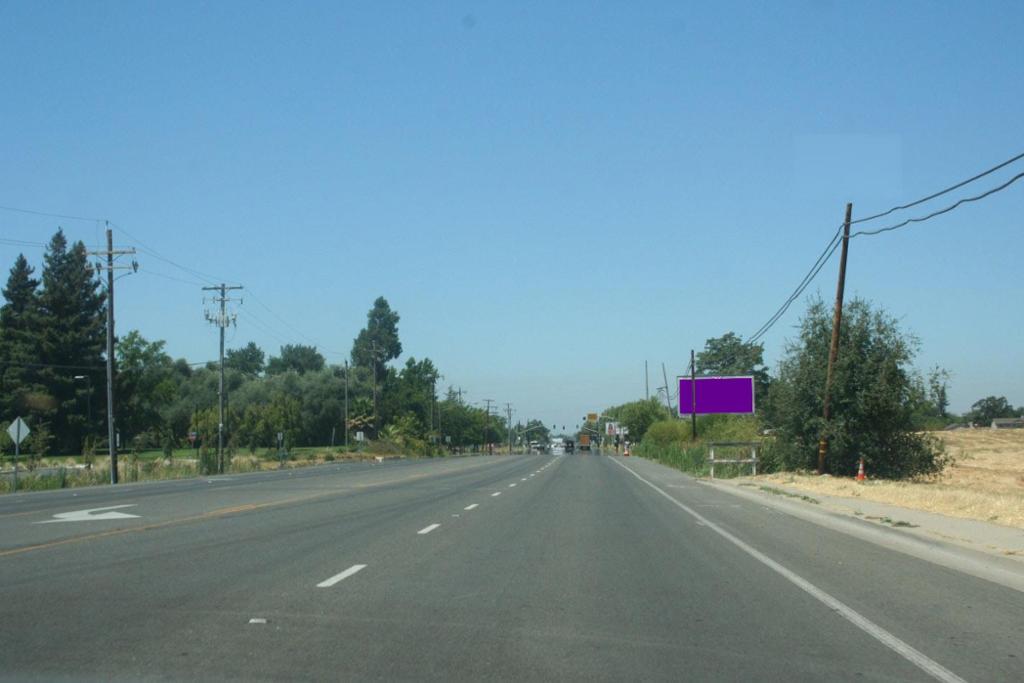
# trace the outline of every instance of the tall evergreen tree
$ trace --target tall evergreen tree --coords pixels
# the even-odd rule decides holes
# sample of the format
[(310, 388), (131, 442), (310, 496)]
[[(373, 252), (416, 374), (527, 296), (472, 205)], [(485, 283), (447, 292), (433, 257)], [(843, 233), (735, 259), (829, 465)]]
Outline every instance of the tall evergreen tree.
[(54, 447), (58, 452), (77, 452), (88, 429), (81, 393), (88, 388), (74, 380), (75, 375), (88, 375), (97, 388), (104, 386), (104, 376), (101, 368), (104, 361), (105, 333), (105, 314), (104, 295), (95, 272), (88, 262), (84, 244), (79, 241), (69, 247), (61, 229), (51, 239), (45, 255), (42, 276), (42, 290), (38, 297), (40, 318), (37, 338), (42, 366), (38, 376), (49, 397), (46, 405), (41, 406), (42, 418), (55, 438)]
[(29, 397), (34, 388), (34, 374), (39, 371), (35, 364), (39, 361), (38, 346), (33, 336), (37, 329), (38, 320), (37, 297), (38, 279), (33, 277), (34, 270), (23, 255), (19, 255), (12, 268), (6, 285), (2, 291), (5, 302), (0, 309), (0, 422), (7, 423), (15, 417), (28, 412)]
[(402, 352), (402, 345), (399, 339), (397, 326), (400, 319), (399, 313), (392, 311), (385, 297), (378, 297), (367, 315), (367, 326), (362, 330), (354, 341), (351, 354), (353, 366), (375, 368), (378, 380), (385, 376), (385, 367), (387, 362), (400, 356)]

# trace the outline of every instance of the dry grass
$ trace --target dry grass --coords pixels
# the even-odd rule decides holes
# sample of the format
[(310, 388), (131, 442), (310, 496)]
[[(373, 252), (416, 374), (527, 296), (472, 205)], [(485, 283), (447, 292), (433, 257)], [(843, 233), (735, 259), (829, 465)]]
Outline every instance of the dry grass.
[(1024, 430), (1003, 430), (978, 429), (936, 433), (956, 461), (934, 480), (899, 482), (870, 480), (861, 484), (851, 478), (825, 477), (804, 474), (780, 473), (765, 476), (758, 479), (822, 494), (867, 500), (934, 512), (951, 516), (992, 522), (1024, 529)]

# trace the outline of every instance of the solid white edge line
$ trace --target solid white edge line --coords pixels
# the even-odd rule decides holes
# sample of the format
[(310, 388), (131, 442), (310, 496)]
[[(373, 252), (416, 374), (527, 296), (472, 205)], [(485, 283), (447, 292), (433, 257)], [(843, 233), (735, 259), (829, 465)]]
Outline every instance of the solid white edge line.
[(767, 556), (689, 507), (674, 498), (656, 485), (645, 479), (621, 462), (613, 459), (616, 464), (706, 526), (825, 605), (842, 616), (854, 625), (922, 670), (938, 680), (948, 683), (967, 683), (963, 679), (862, 615), (831, 595)]
[(441, 525), (436, 523), (428, 526), (418, 531), (417, 534), (422, 535), (429, 533), (434, 530)]
[(464, 510), (468, 511), (478, 507), (478, 504), (475, 503), (465, 507), (464, 506)]
[(322, 588), (330, 587), (364, 569), (368, 565), (360, 564), (356, 564), (342, 572), (331, 577), (318, 584), (317, 587)]

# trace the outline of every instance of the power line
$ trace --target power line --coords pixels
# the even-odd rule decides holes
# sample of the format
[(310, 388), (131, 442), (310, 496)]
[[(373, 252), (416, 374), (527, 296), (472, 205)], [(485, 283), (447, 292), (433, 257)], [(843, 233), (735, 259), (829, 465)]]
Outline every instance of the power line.
[[(274, 311), (249, 289), (248, 296), (252, 299), (272, 315), (294, 334), (315, 346), (320, 346), (317, 341), (306, 335), (297, 329), (282, 317)], [(328, 354), (347, 357), (349, 354), (320, 347), (321, 352)]]
[(0, 361), (0, 365), (15, 367), (26, 367), (49, 368), (65, 369), (84, 370), (100, 370), (106, 367), (103, 365), (77, 365), (63, 364), (41, 363), (33, 363), (13, 361)]
[(45, 248), (47, 245), (43, 243), (7, 238), (0, 238), (0, 244), (3, 244), (11, 246), (41, 248)]
[(163, 278), (169, 280), (187, 284), (191, 286), (203, 286), (205, 283), (195, 280), (187, 280), (149, 269), (141, 268), (137, 273), (151, 275)]
[(89, 222), (104, 222), (106, 219), (47, 212), (8, 206), (0, 206), (0, 210), (4, 210), (8, 211), (40, 216), (58, 218), (73, 220), (79, 220)]
[(764, 324), (754, 333), (748, 337), (746, 343), (754, 343), (759, 339), (781, 318), (792, 304), (807, 288), (834, 253), (840, 242), (841, 226), (831, 239), (810, 269), (788, 298)]
[(209, 284), (213, 284), (230, 280), (230, 278), (224, 278), (214, 275), (183, 265), (164, 256), (144, 243), (138, 238), (122, 227), (113, 223), (110, 223), (123, 233), (131, 240), (137, 244), (143, 252), (149, 255), (192, 275), (200, 278)]
[(978, 201), (1007, 188), (1018, 180), (1024, 177), (1024, 171), (1013, 177), (1006, 182), (979, 195), (962, 199), (949, 206), (922, 217), (911, 218), (904, 221), (887, 227), (874, 230), (865, 230), (859, 231), (851, 235), (851, 237), (877, 235), (882, 233), (896, 230), (906, 226), (909, 224), (923, 222), (935, 217), (949, 212), (966, 203)]
[[(841, 242), (838, 237), (843, 227), (841, 225), (818, 259), (796, 289), (766, 322), (753, 334), (748, 337), (746, 343), (755, 343), (764, 336), (787, 311), (792, 304), (807, 288), (835, 252)], [(1023, 177), (1024, 173), (1019, 173), (1004, 183), (978, 195), (961, 199), (953, 204), (924, 216), (908, 219), (896, 224), (874, 230), (862, 230), (851, 234), (851, 238), (859, 236), (871, 236), (900, 229), (912, 223), (919, 223), (949, 212), (964, 204), (978, 201), (1007, 188)], [(851, 224), (867, 222), (898, 211), (918, 205), (953, 191), (1003, 168), (1023, 158), (1024, 154), (1020, 154), (1002, 163), (972, 177), (928, 196), (903, 205), (894, 207), (886, 211), (851, 222)]]
[(902, 210), (913, 207), (931, 200), (955, 190), (993, 173), (1019, 160), (1024, 159), (1024, 152), (972, 177), (928, 196), (900, 206), (895, 206), (883, 212), (866, 217), (851, 221), (851, 225), (870, 221), (890, 214), (896, 211)]

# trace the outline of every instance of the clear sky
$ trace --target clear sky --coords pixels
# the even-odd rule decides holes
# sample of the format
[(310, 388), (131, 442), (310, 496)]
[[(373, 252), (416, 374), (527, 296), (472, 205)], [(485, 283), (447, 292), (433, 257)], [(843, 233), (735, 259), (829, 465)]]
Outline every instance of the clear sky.
[[(469, 400), (511, 401), (519, 417), (574, 424), (586, 412), (643, 396), (645, 359), (651, 363), (651, 387), (684, 371), (691, 349), (730, 330), (749, 336), (784, 301), (840, 224), (847, 200), (860, 217), (923, 196), (1024, 151), (1021, 116), (1024, 106), (1024, 2), (573, 3), (569, 2), (175, 2), (0, 2), (0, 205), (113, 220), (118, 245), (141, 242), (166, 259), (246, 287), (230, 347), (254, 340), (271, 353), (283, 342), (315, 343), (332, 363), (344, 359), (375, 296), (384, 295), (401, 315), (400, 332), (407, 356), (429, 356)], [(1022, 281), (1024, 183), (923, 225), (851, 243), (847, 292), (882, 304), (921, 339), (920, 368), (938, 364), (952, 372), (951, 407), (958, 412), (989, 393), (1024, 404), (1024, 285)], [(166, 340), (169, 353), (198, 362), (216, 357), (216, 331), (203, 320), (202, 278), (141, 252), (139, 273), (117, 283), (118, 330)], [(97, 243), (103, 224), (0, 211), (0, 238), (45, 242), (60, 224), (71, 238)], [(767, 361), (776, 361), (804, 306), (803, 300), (765, 336)], [(837, 264), (834, 258), (807, 292), (833, 297)], [(952, 195), (958, 197), (995, 186), (1023, 168), (1021, 163)], [(20, 248), (0, 242), (0, 265), (6, 273)], [(25, 254), (39, 266), (43, 250), (28, 246)], [(946, 204), (947, 196), (907, 216)]]

